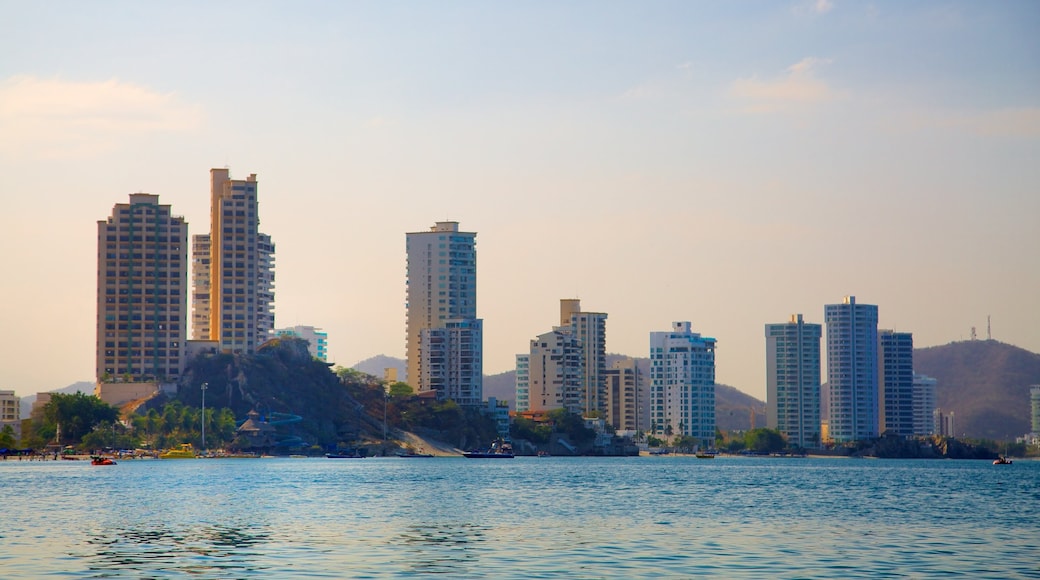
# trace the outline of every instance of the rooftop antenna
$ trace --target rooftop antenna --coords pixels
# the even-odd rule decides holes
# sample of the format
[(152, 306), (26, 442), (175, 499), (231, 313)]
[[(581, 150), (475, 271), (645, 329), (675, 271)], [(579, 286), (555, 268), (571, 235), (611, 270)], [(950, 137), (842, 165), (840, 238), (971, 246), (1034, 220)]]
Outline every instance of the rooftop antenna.
[(972, 341), (976, 341), (977, 337), (976, 332), (976, 327), (972, 325), (970, 333), (970, 340)]
[(991, 316), (987, 314), (987, 340), (992, 340), (991, 327)]

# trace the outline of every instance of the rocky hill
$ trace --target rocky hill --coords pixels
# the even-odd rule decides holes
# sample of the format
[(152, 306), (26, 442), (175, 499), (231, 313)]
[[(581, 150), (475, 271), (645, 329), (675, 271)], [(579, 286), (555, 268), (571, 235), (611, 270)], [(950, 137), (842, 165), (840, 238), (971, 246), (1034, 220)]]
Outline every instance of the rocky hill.
[[(305, 442), (324, 446), (352, 441), (382, 429), (382, 424), (365, 413), (365, 408), (375, 406), (371, 402), (358, 399), (367, 392), (363, 379), (349, 383), (342, 381), (326, 364), (311, 357), (305, 340), (284, 338), (269, 341), (254, 354), (246, 355), (221, 354), (196, 358), (190, 362), (180, 383), (177, 398), (187, 405), (200, 408), (202, 401), (201, 383), (207, 383), (206, 408), (230, 408), (236, 417), (244, 418), (250, 410), (256, 410), (270, 419), (276, 417), (285, 437), (298, 437)], [(382, 393), (377, 387), (371, 392)], [(161, 405), (163, 401), (157, 400), (154, 404)]]
[(916, 372), (937, 378), (936, 403), (940, 409), (955, 412), (954, 427), (958, 435), (998, 440), (1021, 435), (1030, 431), (1030, 385), (1040, 384), (1040, 355), (1012, 345), (993, 340), (956, 342), (945, 345), (918, 349), (914, 351), (914, 367)]

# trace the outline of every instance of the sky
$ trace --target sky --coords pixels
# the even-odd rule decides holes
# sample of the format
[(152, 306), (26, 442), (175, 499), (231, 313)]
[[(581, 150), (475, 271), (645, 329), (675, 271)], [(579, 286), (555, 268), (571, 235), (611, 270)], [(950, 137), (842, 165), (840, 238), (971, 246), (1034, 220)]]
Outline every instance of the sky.
[(133, 192), (153, 193), (189, 222), (189, 234), (208, 233), (209, 168), (229, 166), (233, 179), (258, 174), (261, 228), (276, 243), (276, 326), (313, 325), (328, 331), (330, 361), (347, 367), (377, 354), (405, 356), (405, 235), (448, 219), (477, 234), (478, 315), (485, 320), (484, 373), (510, 371), (532, 338), (558, 324), (559, 298), (580, 298), (583, 310), (607, 313), (607, 352), (647, 357), (649, 334), (688, 319), (696, 332), (717, 338), (716, 380), (765, 399), (765, 324), (787, 321), (795, 312), (822, 324), (824, 307), (848, 295), (879, 307), (880, 327), (912, 332), (917, 348), (986, 336), (989, 318), (994, 339), (1040, 351), (1040, 2), (651, 1), (411, 2), (0, 2), (0, 387), (24, 396), (94, 379), (96, 307), (97, 225)]

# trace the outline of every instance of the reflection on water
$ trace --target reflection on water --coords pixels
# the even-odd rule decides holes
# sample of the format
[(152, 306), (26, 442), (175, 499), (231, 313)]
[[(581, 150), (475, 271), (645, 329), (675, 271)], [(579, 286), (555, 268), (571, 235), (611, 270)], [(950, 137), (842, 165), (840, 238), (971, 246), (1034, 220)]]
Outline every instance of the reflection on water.
[(407, 548), (403, 553), (410, 571), (423, 574), (446, 574), (467, 576), (475, 572), (472, 568), (474, 556), (479, 543), (487, 541), (486, 527), (468, 523), (433, 523), (407, 526), (397, 539), (396, 543)]
[(87, 562), (89, 569), (94, 571), (163, 570), (171, 573), (178, 569), (199, 573), (211, 571), (248, 573), (262, 571), (264, 567), (256, 564), (263, 551), (252, 547), (270, 540), (269, 533), (229, 525), (199, 526), (181, 528), (159, 525), (145, 528), (133, 526), (101, 530), (85, 541), (84, 552), (71, 554)]

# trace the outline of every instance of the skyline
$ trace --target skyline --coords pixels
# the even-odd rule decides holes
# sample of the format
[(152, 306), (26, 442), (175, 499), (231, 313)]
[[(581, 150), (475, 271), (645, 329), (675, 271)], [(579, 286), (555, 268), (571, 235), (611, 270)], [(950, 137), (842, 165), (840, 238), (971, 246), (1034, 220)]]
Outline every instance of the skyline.
[(0, 200), (0, 271), (4, 271), (0, 387), (26, 396), (94, 377), (97, 224), (131, 193), (151, 193), (188, 222), (189, 236), (209, 232), (209, 169), (228, 166), (235, 180), (258, 174), (261, 229), (276, 241), (275, 328), (310, 324), (329, 332), (329, 361), (347, 367), (379, 353), (403, 358), (405, 350), (405, 235), (448, 220), (477, 235), (477, 317), (484, 319), (484, 373), (510, 371), (531, 340), (555, 323), (560, 298), (579, 298), (585, 310), (608, 313), (606, 351), (646, 357), (651, 333), (688, 319), (694, 332), (717, 339), (716, 379), (765, 400), (765, 326), (801, 313), (809, 323), (824, 324), (824, 307), (849, 295), (878, 307), (879, 328), (911, 332), (918, 348), (986, 335), (987, 316), (992, 315), (993, 338), (1040, 353), (1038, 232), (1040, 163), (1040, 10), (1036, 4), (790, 2), (731, 5), (536, 2), (523, 5), (324, 3), (297, 6), (232, 2), (149, 6), (117, 1), (91, 7), (63, 1), (40, 6), (0, 0)]

